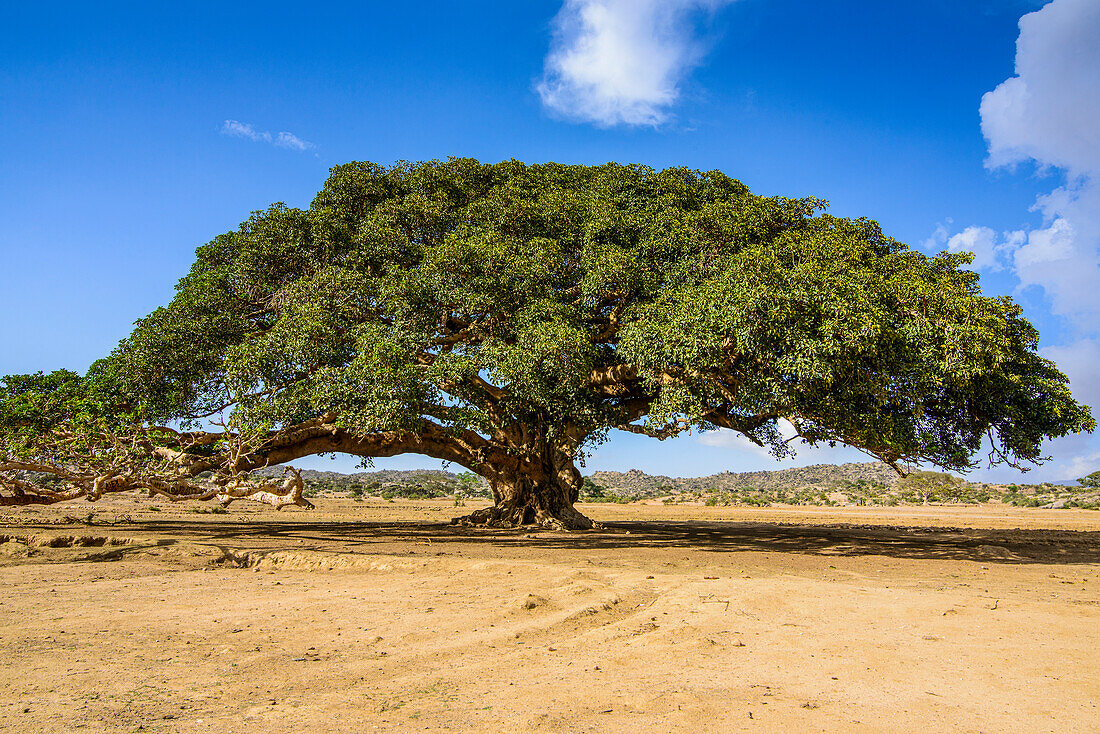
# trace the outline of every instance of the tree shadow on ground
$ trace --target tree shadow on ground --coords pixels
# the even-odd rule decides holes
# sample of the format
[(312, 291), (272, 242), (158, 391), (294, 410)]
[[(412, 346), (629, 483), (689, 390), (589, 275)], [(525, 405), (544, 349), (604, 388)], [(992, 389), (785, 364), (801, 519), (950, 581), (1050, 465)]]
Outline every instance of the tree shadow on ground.
[(546, 532), (531, 529), (505, 530), (460, 527), (436, 523), (397, 522), (393, 523), (295, 521), (262, 521), (242, 523), (164, 520), (111, 528), (114, 533), (149, 533), (163, 542), (188, 541), (250, 547), (265, 551), (284, 549), (383, 554), (408, 552), (407, 546), (429, 546), (436, 553), (477, 551), (491, 557), (498, 551), (581, 551), (596, 554), (606, 551), (641, 549), (681, 549), (721, 553), (764, 552), (848, 557), (863, 556), (1018, 564), (1055, 564), (1100, 563), (1100, 531), (944, 528), (846, 524), (812, 525), (754, 522), (687, 521), (677, 522), (613, 522), (596, 531), (577, 533)]

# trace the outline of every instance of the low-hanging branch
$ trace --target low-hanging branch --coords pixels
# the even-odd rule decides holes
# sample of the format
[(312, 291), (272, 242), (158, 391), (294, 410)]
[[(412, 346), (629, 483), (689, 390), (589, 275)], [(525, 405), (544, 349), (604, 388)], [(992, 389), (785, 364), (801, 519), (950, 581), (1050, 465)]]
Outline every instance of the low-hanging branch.
[(312, 510), (313, 506), (303, 495), (303, 483), (299, 472), (290, 466), (285, 469), (286, 479), (279, 484), (265, 478), (253, 479), (246, 474), (209, 472), (205, 478), (197, 478), (184, 471), (160, 467), (126, 465), (92, 471), (71, 465), (14, 461), (0, 462), (0, 506), (45, 505), (79, 499), (96, 501), (109, 494), (145, 489), (149, 496), (162, 496), (173, 501), (195, 500), (200, 501), (215, 500), (226, 507), (236, 500), (250, 500), (270, 505), (278, 509), (292, 505)]

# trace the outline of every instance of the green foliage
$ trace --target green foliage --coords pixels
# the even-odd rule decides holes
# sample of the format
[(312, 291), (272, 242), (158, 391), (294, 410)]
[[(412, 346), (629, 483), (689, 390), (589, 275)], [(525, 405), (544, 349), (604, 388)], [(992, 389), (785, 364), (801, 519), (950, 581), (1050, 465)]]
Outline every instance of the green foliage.
[[(1040, 461), (1044, 439), (1095, 428), (1090, 411), (1072, 400), (1065, 376), (1036, 352), (1038, 334), (1010, 299), (984, 297), (964, 255), (926, 257), (885, 236), (873, 220), (834, 218), (821, 200), (758, 196), (721, 172), (611, 164), (588, 166), (452, 159), (384, 167), (365, 162), (337, 166), (307, 210), (276, 204), (199, 248), (171, 303), (139, 321), (132, 334), (83, 378), (67, 372), (6, 378), (0, 387), (0, 432), (9, 458), (43, 453), (44, 438), (60, 425), (93, 443), (119, 425), (150, 420), (204, 426), (209, 416), (230, 415), (234, 430), (256, 432), (260, 466), (272, 432), (323, 419), (354, 438), (390, 432), (406, 441), (399, 451), (420, 451), (486, 473), (504, 458), (553, 446), (572, 459), (620, 427), (664, 437), (688, 429), (734, 428), (782, 456), (790, 451), (776, 427), (786, 417), (809, 443), (848, 443), (888, 462), (911, 460), (964, 471), (988, 434), (996, 438), (994, 458), (1014, 465)], [(95, 461), (98, 447), (77, 443), (67, 456)], [(200, 457), (228, 449), (204, 442), (184, 450)], [(352, 450), (334, 442), (317, 451)], [(413, 440), (432, 428), (433, 441)]]
[[(174, 431), (145, 424), (142, 410), (131, 407), (111, 377), (93, 366), (88, 375), (83, 377), (65, 369), (46, 374), (11, 375), (0, 378), (0, 478), (4, 480), (8, 467), (40, 467), (44, 473), (59, 467), (92, 475), (109, 476), (126, 471), (153, 470), (162, 463), (150, 453), (151, 447), (170, 441), (177, 435)], [(75, 475), (69, 470), (59, 474), (35, 473), (36, 483), (47, 488), (60, 489)]]
[[(705, 427), (716, 417), (790, 415), (811, 442), (846, 441), (890, 460), (918, 457), (949, 468), (965, 468), (989, 427), (998, 435), (1003, 460), (1037, 461), (1042, 439), (1094, 426), (1088, 411), (1071, 401), (1064, 376), (1035, 353), (1037, 334), (1008, 299), (983, 297), (963, 255), (925, 257), (884, 236), (874, 222), (823, 215), (821, 200), (754, 196), (740, 183), (719, 173), (635, 166), (485, 165), (466, 159), (382, 167), (360, 163), (338, 166), (307, 212), (277, 205), (201, 248), (173, 303), (142, 321), (111, 359), (141, 405), (163, 417), (182, 418), (206, 413), (245, 394), (240, 406), (256, 421), (286, 425), (333, 409), (358, 432), (416, 426), (428, 414), (445, 424), (482, 429), (495, 422), (465, 383), (479, 375), (508, 389), (508, 409), (518, 421), (534, 413), (551, 433), (566, 417), (596, 435), (624, 419), (614, 402), (584, 385), (590, 370), (628, 362), (654, 381), (673, 371), (680, 379), (650, 384), (649, 426), (657, 429), (684, 415)], [(783, 453), (772, 419), (745, 429)], [(594, 338), (613, 310), (622, 327), (617, 339)], [(448, 350), (432, 346), (456, 332), (469, 336)], [(417, 364), (424, 353), (434, 355), (429, 368)], [(734, 404), (723, 395), (736, 385)]]
[(44, 440), (61, 426), (71, 433), (81, 449), (94, 453), (96, 437), (103, 432), (116, 428), (131, 417), (124, 413), (125, 406), (115, 407), (116, 400), (101, 382), (91, 377), (84, 378), (68, 370), (59, 370), (48, 374), (11, 375), (0, 378), (0, 430), (6, 455), (12, 459), (34, 460), (40, 456)]

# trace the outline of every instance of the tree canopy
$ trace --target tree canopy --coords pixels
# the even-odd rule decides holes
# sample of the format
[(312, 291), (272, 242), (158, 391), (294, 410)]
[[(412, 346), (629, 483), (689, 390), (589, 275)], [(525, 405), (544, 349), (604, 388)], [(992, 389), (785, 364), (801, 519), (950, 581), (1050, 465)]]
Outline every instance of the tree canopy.
[(591, 523), (573, 508), (582, 482), (576, 463), (615, 429), (665, 438), (690, 430), (733, 429), (781, 457), (792, 451), (777, 422), (788, 420), (802, 441), (852, 445), (896, 467), (905, 462), (968, 470), (987, 441), (989, 462), (1022, 466), (1040, 462), (1044, 439), (1095, 428), (1089, 409), (1072, 400), (1066, 377), (1037, 353), (1038, 334), (1010, 298), (983, 296), (966, 254), (922, 255), (885, 235), (873, 220), (832, 217), (821, 199), (758, 196), (724, 173), (613, 164), (593, 166), (452, 160), (383, 166), (363, 162), (337, 166), (307, 210), (276, 204), (202, 246), (171, 303), (140, 320), (131, 335), (87, 373), (7, 377), (0, 390), (0, 433), (7, 454), (0, 470), (1, 501), (57, 501), (27, 474), (58, 477), (74, 493), (142, 487), (174, 497), (246, 495), (257, 490), (247, 471), (315, 454), (346, 453), (368, 458), (415, 452), (458, 464), (489, 479), (496, 505), (465, 518), (467, 522), (587, 528)]

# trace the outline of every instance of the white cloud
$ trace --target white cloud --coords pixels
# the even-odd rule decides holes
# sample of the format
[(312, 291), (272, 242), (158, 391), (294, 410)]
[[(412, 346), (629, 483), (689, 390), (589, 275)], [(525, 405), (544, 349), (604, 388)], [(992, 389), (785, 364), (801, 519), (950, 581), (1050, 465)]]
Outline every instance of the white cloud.
[[(983, 96), (980, 108), (982, 130), (988, 142), (987, 166), (996, 168), (1031, 162), (1044, 172), (1054, 169), (1064, 174), (1064, 184), (1037, 199), (1033, 209), (1043, 217), (1039, 226), (998, 235), (989, 227), (970, 227), (951, 237), (939, 226), (926, 244), (946, 244), (949, 250), (975, 252), (975, 267), (991, 270), (1010, 268), (1021, 288), (1041, 288), (1054, 314), (1064, 317), (1077, 333), (1076, 341), (1062, 346), (1045, 347), (1041, 354), (1055, 361), (1068, 377), (1077, 400), (1100, 408), (1100, 180), (1100, 40), (1100, 3), (1095, 0), (1054, 0), (1037, 11), (1021, 17), (1014, 76)], [(1048, 448), (1055, 461), (1029, 482), (1045, 478), (1072, 479), (1096, 468), (1100, 459), (1095, 438), (1079, 435), (1055, 440)]]
[(947, 239), (945, 244), (948, 251), (955, 253), (968, 252), (974, 255), (972, 267), (978, 270), (991, 270), (995, 271), (1003, 269), (1002, 256), (1005, 246), (997, 241), (997, 233), (988, 227), (971, 226)]
[(983, 131), (989, 146), (988, 166), (995, 167), (1031, 161), (1043, 168), (1061, 168), (1067, 175), (1067, 184), (1038, 199), (1034, 208), (1043, 214), (1043, 225), (1002, 242), (1003, 249), (1012, 251), (1013, 267), (1022, 287), (1040, 287), (1050, 299), (1054, 313), (1066, 317), (1085, 330), (1093, 330), (1100, 315), (1100, 191), (1100, 40), (1100, 4), (1094, 0), (1055, 0), (1039, 10), (1021, 17), (1016, 59), (1016, 75), (983, 96), (980, 110)]
[(1079, 340), (1068, 345), (1046, 347), (1040, 350), (1041, 355), (1056, 362), (1061, 370), (1069, 377), (1074, 396), (1077, 400), (1100, 410), (1100, 337), (1092, 337)]
[[(727, 429), (719, 429), (700, 434), (694, 438), (696, 442), (706, 446), (728, 450), (732, 455), (730, 461), (745, 471), (756, 470), (767, 470), (823, 463), (838, 463), (868, 461), (874, 460), (853, 448), (844, 446), (830, 447), (824, 444), (814, 447), (807, 444), (798, 439), (791, 442), (796, 452), (795, 456), (781, 460), (785, 466), (777, 467), (778, 460), (773, 456), (768, 448), (756, 445), (738, 431)], [(788, 421), (781, 419), (778, 423), (779, 430), (784, 439), (792, 439), (796, 434), (793, 426)]]
[(1016, 273), (1023, 287), (1032, 286), (1042, 288), (1051, 300), (1053, 312), (1068, 318), (1082, 330), (1094, 331), (1100, 318), (1100, 169), (1092, 173), (1093, 177), (1075, 185), (1060, 188), (1037, 200), (1036, 209), (1044, 214), (1045, 226), (1028, 232), (1027, 243), (1015, 252)]
[(949, 237), (949, 231), (947, 227), (952, 224), (954, 220), (949, 216), (945, 221), (938, 224), (929, 238), (922, 242), (924, 249), (931, 251), (938, 251), (945, 245)]
[[(1100, 409), (1100, 335), (1078, 340), (1068, 345), (1047, 347), (1040, 350), (1042, 356), (1054, 361), (1067, 376), (1075, 399), (1093, 408), (1094, 416)], [(1086, 435), (1078, 435), (1064, 438), (1054, 442), (1050, 452), (1053, 456), (1050, 478), (1061, 481), (1071, 481), (1084, 476), (1100, 469), (1100, 455), (1095, 439)]]
[(1081, 479), (1096, 471), (1100, 470), (1100, 452), (1094, 452), (1094, 453), (1073, 457), (1067, 465), (1059, 478), (1068, 481)]
[(1042, 169), (1060, 169), (1066, 176), (1065, 184), (1038, 198), (1033, 208), (1043, 216), (1040, 226), (997, 236), (989, 227), (972, 226), (950, 237), (940, 224), (925, 245), (946, 245), (950, 250), (975, 252), (974, 268), (998, 271), (1009, 265), (1021, 288), (1040, 288), (1050, 301), (1052, 313), (1065, 317), (1084, 333), (1094, 332), (1100, 316), (1100, 61), (1100, 3), (1094, 0), (1056, 0), (1021, 18), (1016, 60), (1016, 75), (983, 96), (980, 110), (982, 129), (988, 142), (990, 168), (1031, 161)]
[(257, 130), (250, 124), (232, 120), (227, 120), (222, 124), (221, 133), (233, 137), (238, 137), (250, 140), (254, 142), (262, 142), (298, 151), (313, 149), (315, 145), (298, 137), (292, 133), (284, 131), (273, 134), (269, 132)]
[(695, 438), (696, 442), (706, 446), (737, 450), (761, 457), (771, 457), (769, 450), (752, 442), (740, 432), (729, 429), (719, 429), (700, 434)]
[[(1027, 242), (1014, 252), (1014, 257), (1017, 273), (1026, 274), (1033, 267), (1049, 263), (1065, 264), (1061, 262), (1067, 260), (1073, 255), (1074, 229), (1068, 221), (1060, 217), (1051, 223), (1049, 227), (1033, 230), (1028, 234)], [(1032, 279), (1041, 284), (1045, 279), (1031, 272)]]
[(233, 120), (226, 120), (223, 124), (221, 131), (222, 133), (230, 136), (247, 138), (255, 142), (263, 141), (270, 142), (270, 134), (256, 131), (252, 125)]
[(1095, 176), (1100, 169), (1100, 40), (1100, 4), (1093, 0), (1055, 0), (1039, 10), (1021, 17), (1015, 66), (1016, 74), (983, 97), (981, 104), (982, 129), (989, 143), (989, 165), (998, 166), (1030, 160), (1067, 170), (1072, 177), (1083, 175)]
[(284, 147), (296, 150), (303, 151), (315, 147), (312, 143), (303, 140), (291, 133), (283, 131), (277, 134), (273, 142), (277, 146)]
[(700, 11), (714, 11), (734, 0), (566, 0), (554, 22), (554, 36), (537, 91), (547, 109), (570, 119), (592, 122), (605, 127), (621, 124), (657, 126), (669, 119), (669, 108), (679, 99), (681, 82), (688, 71), (700, 62), (705, 49), (696, 32), (695, 21)]

